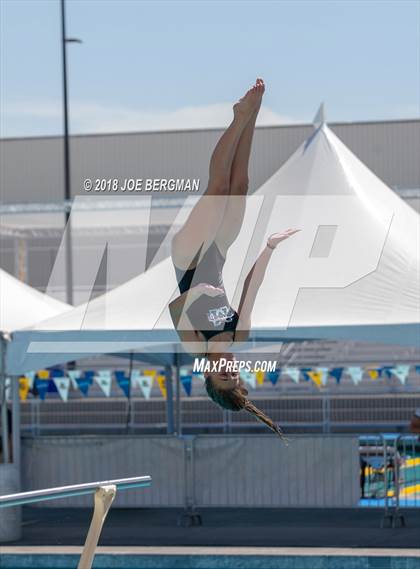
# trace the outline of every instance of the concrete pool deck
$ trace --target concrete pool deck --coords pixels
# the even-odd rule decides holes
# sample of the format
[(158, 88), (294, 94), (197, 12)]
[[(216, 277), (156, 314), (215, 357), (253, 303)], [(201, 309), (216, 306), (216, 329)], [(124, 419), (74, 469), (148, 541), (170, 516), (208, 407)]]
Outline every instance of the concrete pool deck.
[[(418, 569), (420, 565), (420, 550), (400, 549), (303, 548), (207, 547), (127, 547), (98, 547), (94, 565), (99, 569), (204, 569), (347, 569)], [(1, 548), (0, 566), (5, 569), (19, 568), (48, 569), (71, 569), (76, 567), (82, 548), (75, 546), (6, 546)]]
[[(262, 547), (385, 548), (420, 549), (420, 508), (405, 511), (406, 528), (379, 528), (383, 511), (368, 509), (333, 510), (319, 509), (299, 509), (286, 510), (264, 509), (200, 509), (203, 525), (196, 527), (181, 527), (176, 524), (182, 509), (111, 509), (103, 529), (100, 541), (100, 546), (181, 546)], [(61, 545), (68, 546), (83, 544), (92, 514), (92, 509), (24, 507), (22, 511), (23, 523), (23, 539), (10, 545), (23, 546)]]

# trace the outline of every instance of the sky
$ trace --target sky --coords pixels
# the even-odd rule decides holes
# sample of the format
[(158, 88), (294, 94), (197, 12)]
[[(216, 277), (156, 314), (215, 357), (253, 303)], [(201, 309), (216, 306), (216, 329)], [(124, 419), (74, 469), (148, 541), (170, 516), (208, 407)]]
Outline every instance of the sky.
[[(231, 106), (259, 76), (264, 78), (267, 88), (258, 125), (311, 122), (320, 102), (325, 101), (327, 118), (330, 122), (411, 118), (420, 116), (420, 0), (412, 0), (266, 1), (170, 0), (66, 0), (67, 36), (81, 39), (83, 44), (68, 44), (70, 133), (121, 132), (226, 126), (232, 115)], [(0, 0), (0, 87), (0, 137), (14, 137), (62, 134), (63, 126), (59, 0)]]

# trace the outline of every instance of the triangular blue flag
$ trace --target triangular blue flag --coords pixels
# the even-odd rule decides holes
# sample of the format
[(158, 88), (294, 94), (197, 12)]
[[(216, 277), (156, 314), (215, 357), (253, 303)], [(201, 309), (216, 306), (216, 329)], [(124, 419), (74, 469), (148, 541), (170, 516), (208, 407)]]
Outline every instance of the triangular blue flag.
[(83, 395), (87, 396), (89, 391), (89, 389), (93, 382), (93, 378), (96, 372), (92, 371), (85, 371), (83, 375), (75, 380), (79, 389)]
[(192, 375), (182, 375), (180, 378), (181, 383), (185, 391), (188, 396), (191, 396), (192, 388)]
[(48, 379), (39, 379), (37, 376), (34, 381), (34, 387), (41, 400), (45, 400), (46, 394), (49, 390), (49, 386), (50, 380)]
[[(48, 381), (48, 393), (58, 393), (57, 387), (56, 386), (54, 382), (55, 381), (49, 380), (45, 380)], [(51, 373), (50, 376), (51, 378)]]
[[(64, 376), (63, 370), (62, 370), (58, 368), (54, 368), (49, 371), (50, 380), (51, 379), (56, 378), (60, 378)], [(54, 393), (58, 392), (58, 390), (54, 381), (50, 381), (48, 385), (48, 392), (50, 393)]]
[(305, 381), (310, 381), (311, 379), (309, 375), (308, 376), (308, 372), (312, 371), (312, 368), (300, 368), (300, 372), (301, 372), (303, 376)]
[(62, 369), (58, 368), (53, 368), (55, 369), (50, 370), (50, 378), (59, 378), (64, 377), (64, 372)]
[(335, 378), (337, 384), (339, 384), (340, 383), (344, 368), (342, 367), (338, 367), (330, 370), (329, 373), (330, 376)]
[(128, 399), (130, 396), (130, 383), (131, 385), (130, 377), (126, 376), (124, 371), (115, 371), (115, 374), (116, 380), (119, 386), (122, 390)]
[(279, 378), (280, 372), (280, 370), (276, 370), (274, 371), (268, 372), (267, 371), (266, 376), (270, 382), (274, 385), (276, 384)]
[(381, 368), (377, 368), (379, 375), (380, 376), (382, 372), (385, 372), (386, 376), (389, 378), (393, 377), (392, 376), (392, 372), (393, 366), (384, 366)]

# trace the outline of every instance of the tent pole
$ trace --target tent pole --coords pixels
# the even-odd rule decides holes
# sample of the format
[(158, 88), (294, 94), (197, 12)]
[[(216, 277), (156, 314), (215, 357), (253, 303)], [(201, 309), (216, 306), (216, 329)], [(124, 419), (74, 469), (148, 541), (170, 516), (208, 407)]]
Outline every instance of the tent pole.
[(180, 374), (179, 355), (176, 351), (174, 356), (175, 362), (175, 371), (176, 393), (176, 406), (175, 417), (176, 415), (175, 424), (175, 430), (177, 435), (179, 436), (182, 434), (181, 419), (181, 404), (180, 381)]
[(0, 392), (1, 414), (2, 440), (2, 446), (3, 462), (7, 464), (10, 460), (9, 445), (8, 420), (6, 392), (6, 375), (5, 371), (6, 349), (6, 341), (3, 335), (0, 332)]
[[(19, 377), (14, 375), (11, 379), (12, 401), (12, 434), (13, 456), (13, 461), (19, 476), (19, 481), (21, 478), (21, 407), (19, 395)], [(20, 488), (20, 481), (19, 486)]]
[(174, 416), (173, 393), (173, 371), (171, 365), (167, 364), (165, 367), (166, 389), (167, 393), (166, 409), (167, 417), (167, 434), (174, 434)]

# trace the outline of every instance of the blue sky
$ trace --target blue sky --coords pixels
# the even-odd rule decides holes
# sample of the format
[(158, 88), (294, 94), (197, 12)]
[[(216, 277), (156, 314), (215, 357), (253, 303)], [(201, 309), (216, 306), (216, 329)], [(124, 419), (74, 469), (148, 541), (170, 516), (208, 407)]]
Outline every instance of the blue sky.
[[(417, 0), (283, 1), (225, 1), (67, 0), (67, 35), (82, 38), (84, 44), (68, 46), (71, 132), (77, 133), (207, 127), (224, 125), (230, 119), (231, 105), (259, 75), (265, 79), (267, 88), (260, 124), (273, 124), (310, 121), (321, 101), (325, 101), (329, 121), (341, 121), (410, 118), (420, 115), (420, 41), (419, 36), (420, 4)], [(49, 135), (62, 133), (59, 0), (1, 0), (1, 136)]]

